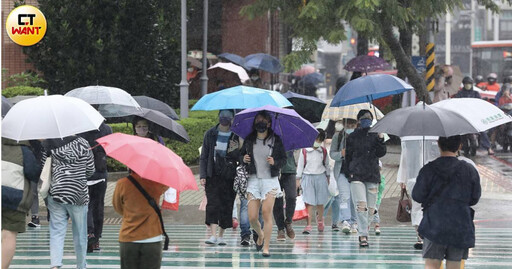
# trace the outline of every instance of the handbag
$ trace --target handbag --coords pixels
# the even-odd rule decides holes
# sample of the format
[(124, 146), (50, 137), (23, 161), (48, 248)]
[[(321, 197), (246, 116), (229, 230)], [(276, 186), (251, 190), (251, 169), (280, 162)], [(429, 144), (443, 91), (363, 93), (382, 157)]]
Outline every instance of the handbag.
[(248, 184), (248, 173), (245, 164), (241, 164), (236, 167), (236, 174), (234, 178), (233, 186), (233, 190), (241, 197), (246, 197), (247, 190)]
[(164, 198), (161, 207), (162, 209), (166, 209), (176, 211), (180, 210), (179, 209), (179, 192), (177, 192), (177, 190), (173, 188), (169, 188), (164, 194)]
[(308, 218), (308, 212), (305, 204), (302, 198), (302, 195), (300, 195), (296, 197), (296, 205), (294, 213), (292, 220), (295, 221), (296, 221)]
[(52, 159), (51, 157), (47, 157), (43, 167), (40, 176), (41, 181), (42, 179), (42, 184), (39, 192), (40, 196), (44, 199), (47, 198), (51, 183), (52, 179)]
[(334, 176), (330, 176), (329, 181), (328, 189), (331, 196), (336, 196), (340, 193), (339, 192), (336, 180), (335, 181)]
[[(411, 213), (412, 203), (410, 198), (406, 190), (407, 189), (402, 189), (401, 192), (401, 196), (398, 205), (397, 213), (396, 217), (397, 221), (402, 222), (410, 222), (411, 220)], [(406, 197), (407, 199), (404, 198)]]

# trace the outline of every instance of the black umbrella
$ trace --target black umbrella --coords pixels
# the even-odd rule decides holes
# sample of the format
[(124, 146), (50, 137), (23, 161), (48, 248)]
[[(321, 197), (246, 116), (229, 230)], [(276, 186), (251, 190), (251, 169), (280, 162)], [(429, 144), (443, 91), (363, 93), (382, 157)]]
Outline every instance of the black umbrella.
[(4, 117), (12, 106), (12, 105), (6, 97), (2, 96), (2, 115), (0, 116)]
[(156, 110), (160, 112), (174, 120), (179, 120), (179, 116), (177, 114), (170, 106), (163, 102), (157, 99), (151, 97), (145, 96), (134, 96), (134, 98), (141, 107), (149, 109)]
[(312, 123), (321, 121), (322, 114), (324, 109), (325, 109), (326, 103), (320, 99), (310, 96), (303, 95), (288, 91), (282, 95), (289, 100), (293, 105), (293, 109), (300, 115), (304, 118)]
[(142, 108), (142, 112), (136, 115), (149, 121), (149, 129), (155, 134), (182, 142), (189, 143), (190, 139), (187, 132), (183, 126), (178, 123), (174, 120), (165, 115), (159, 111), (145, 108)]

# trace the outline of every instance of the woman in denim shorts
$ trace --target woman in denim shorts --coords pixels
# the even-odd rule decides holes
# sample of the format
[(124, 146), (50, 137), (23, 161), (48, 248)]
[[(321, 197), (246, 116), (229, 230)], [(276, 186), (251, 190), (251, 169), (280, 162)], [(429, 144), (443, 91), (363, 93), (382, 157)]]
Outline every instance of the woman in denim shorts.
[[(273, 224), (273, 208), (276, 196), (281, 198), (282, 194), (278, 178), (281, 169), (286, 162), (286, 153), (281, 139), (270, 129), (271, 123), (271, 118), (266, 112), (262, 111), (256, 115), (253, 125), (253, 131), (245, 140), (241, 152), (243, 162), (247, 164), (247, 171), (249, 175), (247, 193), (249, 219), (251, 227), (257, 234), (256, 247), (258, 251), (263, 249), (263, 257), (270, 257), (269, 246)], [(262, 208), (262, 212), (264, 224), (263, 232), (258, 219), (260, 207)]]

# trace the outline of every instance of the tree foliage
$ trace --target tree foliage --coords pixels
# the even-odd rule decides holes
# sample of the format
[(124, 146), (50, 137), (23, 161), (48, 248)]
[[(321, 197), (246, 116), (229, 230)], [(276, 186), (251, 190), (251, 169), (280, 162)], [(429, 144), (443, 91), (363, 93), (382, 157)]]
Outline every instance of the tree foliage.
[[(393, 28), (404, 29), (409, 29), (414, 32), (427, 31), (425, 23), (426, 18), (435, 18), (443, 16), (449, 11), (462, 6), (463, 0), (329, 0), (257, 0), (253, 4), (243, 7), (240, 13), (246, 15), (249, 19), (265, 14), (268, 10), (279, 11), (281, 20), (293, 29), (293, 37), (301, 39), (300, 49), (286, 56), (284, 60), (285, 68), (289, 70), (297, 70), (302, 63), (306, 62), (316, 48), (317, 41), (321, 38), (334, 44), (346, 39), (344, 23), (345, 21), (360, 34), (388, 46), (397, 62), (404, 68), (404, 72), (410, 80), (419, 96), (426, 96), (425, 100), (429, 101), (423, 79), (417, 74), (404, 51)], [(478, 2), (494, 12), (500, 11), (497, 5), (493, 0), (478, 0)], [(506, 0), (509, 4), (512, 0)]]
[(180, 80), (180, 46), (180, 2), (163, 0), (119, 0), (115, 1), (95, 0), (39, 0), (39, 7), (47, 20), (47, 32), (42, 41), (35, 45), (24, 50), (30, 60), (43, 75), (51, 92), (63, 94), (75, 88), (91, 85), (105, 85), (119, 87), (134, 95), (148, 95), (175, 105), (179, 102), (179, 89), (176, 85)]

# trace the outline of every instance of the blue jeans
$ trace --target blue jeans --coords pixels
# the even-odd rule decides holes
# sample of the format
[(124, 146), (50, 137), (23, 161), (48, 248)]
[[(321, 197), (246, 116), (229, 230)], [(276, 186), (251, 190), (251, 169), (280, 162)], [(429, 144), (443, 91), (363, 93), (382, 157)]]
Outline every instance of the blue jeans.
[(68, 214), (72, 221), (73, 239), (77, 262), (77, 268), (80, 269), (86, 268), (87, 235), (87, 218), (88, 206), (86, 205), (81, 206), (64, 204), (54, 201), (50, 195), (48, 198), (48, 208), (51, 214), (50, 223), (50, 247), (51, 267), (58, 267), (62, 266), (62, 261), (64, 248), (64, 244), (68, 221)]
[(368, 236), (368, 228), (369, 224), (373, 219), (375, 211), (377, 197), (378, 191), (378, 183), (365, 182), (357, 181), (351, 181), (350, 186), (353, 203), (357, 210), (358, 236)]
[[(247, 205), (248, 203), (247, 199), (243, 198), (244, 197), (239, 197), (240, 199), (240, 218), (239, 220), (241, 232), (240, 235), (243, 239), (244, 236), (249, 236), (251, 235), (250, 224), (248, 214), (248, 209)], [(260, 209), (259, 216), (259, 220), (262, 227), (263, 229), (263, 222), (261, 208)]]

